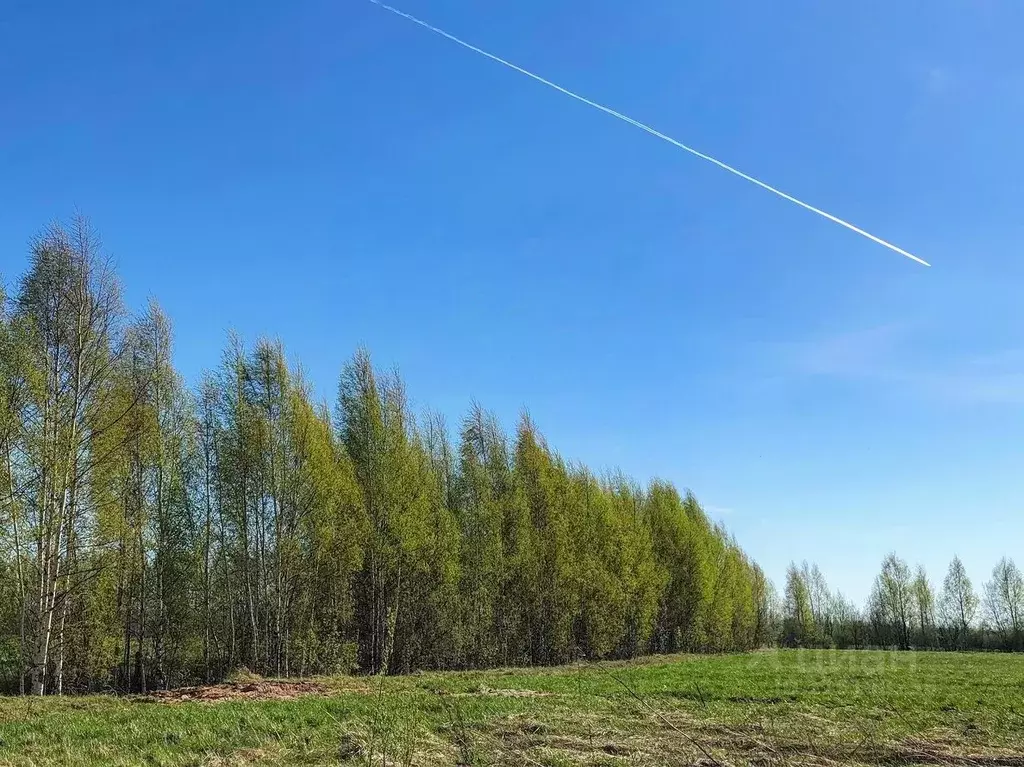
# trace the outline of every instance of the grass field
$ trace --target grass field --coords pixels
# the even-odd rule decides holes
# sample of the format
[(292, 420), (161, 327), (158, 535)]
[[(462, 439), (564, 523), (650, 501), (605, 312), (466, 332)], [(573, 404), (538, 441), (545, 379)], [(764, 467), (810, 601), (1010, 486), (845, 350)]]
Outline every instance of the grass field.
[[(859, 651), (767, 651), (744, 655), (667, 657), (629, 663), (572, 666), (555, 669), (429, 674), (379, 680), (360, 678), (323, 679), (299, 689), (248, 684), (205, 693), (227, 698), (219, 702), (119, 698), (102, 696), (37, 699), (0, 698), (0, 765), (270, 765), (301, 764), (404, 765), (736, 765), (929, 764), (1024, 765), (1024, 656), (989, 654), (894, 653)], [(231, 698), (268, 692), (291, 699), (241, 700)]]

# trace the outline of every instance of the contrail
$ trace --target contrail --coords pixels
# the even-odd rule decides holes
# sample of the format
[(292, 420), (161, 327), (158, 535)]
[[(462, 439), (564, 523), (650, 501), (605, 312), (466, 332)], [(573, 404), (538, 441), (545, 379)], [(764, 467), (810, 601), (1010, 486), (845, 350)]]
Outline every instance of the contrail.
[(613, 109), (584, 97), (506, 60), (488, 52), (418, 18), (386, 4), (380, 0), (369, 0), (374, 4), (454, 42), (461, 46), (531, 78), (572, 98), (636, 127), (693, 155), (717, 166), (784, 199), (846, 228), (890, 250), (926, 266), (931, 265), (917, 256), (842, 219), (786, 193), (711, 156), (701, 152), (651, 127)]

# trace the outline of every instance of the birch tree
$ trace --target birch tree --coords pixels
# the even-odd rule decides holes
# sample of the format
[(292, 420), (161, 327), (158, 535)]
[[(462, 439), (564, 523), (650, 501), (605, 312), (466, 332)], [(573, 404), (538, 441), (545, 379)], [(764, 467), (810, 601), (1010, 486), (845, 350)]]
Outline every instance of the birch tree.
[(785, 602), (784, 638), (786, 643), (792, 646), (805, 646), (813, 642), (817, 634), (811, 600), (810, 587), (802, 570), (792, 563), (787, 570), (784, 596)]
[(958, 556), (953, 558), (944, 581), (940, 601), (940, 608), (943, 626), (951, 646), (962, 649), (966, 646), (970, 636), (971, 628), (978, 610), (979, 600), (964, 566)]
[(935, 612), (935, 597), (934, 592), (924, 567), (919, 565), (916, 571), (912, 586), (914, 607), (914, 613), (916, 621), (917, 637), (916, 644), (921, 647), (928, 647), (933, 645), (936, 619)]
[(1012, 559), (1003, 557), (994, 568), (991, 580), (986, 583), (984, 588), (986, 616), (1000, 636), (1006, 649), (1022, 649), (1022, 638), (1024, 638), (1024, 577)]
[(872, 612), (875, 617), (877, 638), (880, 644), (894, 643), (905, 649), (910, 647), (913, 616), (913, 586), (909, 566), (893, 552), (883, 560), (881, 572), (876, 579), (872, 594)]
[(110, 383), (121, 352), (123, 313), (120, 290), (109, 261), (100, 252), (99, 242), (85, 220), (78, 218), (67, 228), (55, 224), (33, 243), (31, 267), (20, 284), (14, 319), (26, 335), (27, 365), (18, 400), (23, 431), (18, 464), (23, 468), (19, 491), (24, 501), (24, 540), (19, 541), (29, 572), (26, 578), (25, 637), (31, 693), (39, 695), (51, 687), (61, 692), (63, 640), (69, 611), (92, 575), (82, 556), (92, 545), (88, 518), (92, 477), (114, 458), (117, 450), (93, 451), (94, 439), (116, 425), (136, 403), (129, 402), (112, 409)]

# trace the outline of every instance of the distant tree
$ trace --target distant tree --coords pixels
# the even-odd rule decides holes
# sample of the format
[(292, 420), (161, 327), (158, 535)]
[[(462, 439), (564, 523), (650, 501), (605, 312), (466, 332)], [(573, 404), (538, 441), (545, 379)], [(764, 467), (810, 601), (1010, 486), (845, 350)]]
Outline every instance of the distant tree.
[(871, 598), (871, 612), (876, 630), (877, 641), (881, 644), (895, 643), (902, 648), (910, 648), (914, 598), (910, 568), (906, 563), (891, 552), (883, 561), (881, 572), (876, 579)]
[(833, 618), (831, 611), (832, 605), (831, 594), (826, 580), (817, 563), (810, 565), (804, 560), (801, 569), (804, 581), (807, 585), (809, 599), (811, 610), (814, 620), (816, 634), (814, 641), (820, 645), (828, 644), (832, 642)]
[(831, 610), (834, 622), (834, 642), (836, 647), (842, 648), (859, 647), (863, 646), (865, 640), (863, 619), (858, 609), (854, 603), (837, 591), (832, 598), (832, 606)]
[(807, 646), (813, 644), (817, 636), (812, 606), (810, 588), (804, 573), (791, 563), (787, 570), (784, 597), (784, 642), (791, 646)]
[(971, 626), (977, 613), (979, 602), (965, 568), (958, 556), (953, 558), (943, 583), (943, 587), (939, 603), (942, 625), (951, 647), (963, 649), (969, 640)]
[(778, 595), (774, 585), (755, 562), (751, 567), (752, 596), (756, 610), (754, 634), (752, 644), (756, 647), (761, 647), (775, 641), (780, 629)]
[(992, 579), (984, 585), (986, 616), (1000, 636), (1006, 649), (1022, 650), (1022, 640), (1024, 633), (1024, 577), (1012, 559), (1003, 557), (993, 570)]
[(919, 565), (916, 571), (912, 586), (917, 634), (916, 645), (923, 647), (930, 647), (934, 644), (935, 622), (935, 596), (924, 567)]

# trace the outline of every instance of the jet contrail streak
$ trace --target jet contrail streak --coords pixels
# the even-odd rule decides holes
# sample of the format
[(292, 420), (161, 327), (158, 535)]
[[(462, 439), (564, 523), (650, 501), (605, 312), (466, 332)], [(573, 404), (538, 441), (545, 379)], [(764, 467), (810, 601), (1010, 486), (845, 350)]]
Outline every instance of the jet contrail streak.
[(465, 48), (503, 65), (583, 103), (634, 126), (695, 156), (719, 167), (782, 198), (848, 229), (878, 244), (925, 266), (931, 266), (928, 262), (842, 219), (792, 196), (711, 156), (701, 152), (651, 127), (613, 109), (584, 97), (540, 76), (471, 44), (424, 21), (378, 0), (369, 0), (374, 4), (452, 41)]

